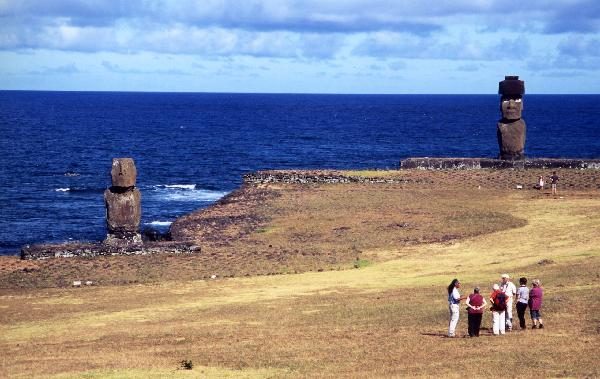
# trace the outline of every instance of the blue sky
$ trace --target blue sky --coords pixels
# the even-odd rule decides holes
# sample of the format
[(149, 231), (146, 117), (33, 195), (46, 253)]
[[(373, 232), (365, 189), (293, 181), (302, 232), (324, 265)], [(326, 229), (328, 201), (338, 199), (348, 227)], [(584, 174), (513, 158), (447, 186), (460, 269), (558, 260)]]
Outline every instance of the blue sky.
[(480, 0), (394, 1), (364, 0), (205, 0), (201, 1), (125, 0), (0, 0), (0, 89), (146, 91), (334, 93), (496, 93), (498, 81), (506, 75), (518, 75), (525, 80), (527, 93), (600, 93), (600, 0), (527, 0), (519, 2)]

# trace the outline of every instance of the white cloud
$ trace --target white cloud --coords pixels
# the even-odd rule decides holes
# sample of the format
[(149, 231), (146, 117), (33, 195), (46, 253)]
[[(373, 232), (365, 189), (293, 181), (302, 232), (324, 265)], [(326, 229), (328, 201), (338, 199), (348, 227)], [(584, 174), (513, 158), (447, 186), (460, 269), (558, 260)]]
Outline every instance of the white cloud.
[[(374, 88), (379, 77), (381, 87), (391, 91), (399, 73), (408, 78), (417, 74), (433, 77), (443, 71), (455, 71), (450, 76), (502, 75), (507, 69), (535, 72), (586, 72), (582, 77), (594, 79), (600, 67), (600, 0), (529, 0), (516, 5), (497, 0), (405, 0), (401, 1), (377, 0), (138, 0), (118, 1), (96, 0), (0, 0), (0, 55), (12, 57), (0, 69), (7, 72), (59, 74), (62, 66), (64, 75), (73, 61), (86, 69), (88, 83), (95, 83), (108, 76), (124, 78), (129, 75), (142, 83), (141, 76), (150, 73), (180, 78), (180, 89), (191, 83), (188, 73), (235, 73), (237, 81), (229, 82), (233, 86), (245, 76), (264, 77), (301, 88), (309, 86), (303, 75), (315, 77), (317, 72), (327, 72), (329, 88), (337, 78), (341, 89), (364, 85)], [(21, 66), (25, 54), (62, 56), (63, 61), (33, 61)], [(162, 66), (144, 67), (148, 63), (140, 57), (160, 56)], [(362, 77), (371, 79), (355, 83), (346, 79), (356, 73), (357, 66)], [(591, 89), (597, 80), (580, 80)], [(109, 57), (95, 61), (96, 56)], [(84, 59), (92, 65), (80, 63)], [(473, 89), (478, 81), (473, 79)]]
[(530, 49), (528, 38), (518, 36), (512, 39), (508, 38), (503, 38), (496, 43), (493, 38), (480, 38), (464, 35), (454, 38), (431, 36), (433, 37), (420, 37), (391, 32), (380, 32), (367, 35), (353, 52), (358, 55), (377, 57), (389, 57), (423, 59), (477, 60), (499, 60), (521, 58), (526, 57)]

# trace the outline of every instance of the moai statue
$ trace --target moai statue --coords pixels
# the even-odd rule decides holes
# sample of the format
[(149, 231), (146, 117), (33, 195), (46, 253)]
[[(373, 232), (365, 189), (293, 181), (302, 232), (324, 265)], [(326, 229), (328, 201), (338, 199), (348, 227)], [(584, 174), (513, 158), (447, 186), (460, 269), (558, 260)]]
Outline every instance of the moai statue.
[(499, 82), (499, 93), (501, 96), (501, 106), (502, 118), (497, 125), (497, 137), (500, 151), (499, 158), (503, 160), (521, 160), (525, 158), (524, 154), (526, 131), (526, 125), (523, 119), (521, 118), (523, 107), (522, 97), (525, 92), (524, 83), (518, 76), (505, 76), (505, 80)]
[(112, 245), (124, 245), (142, 243), (139, 227), (141, 219), (141, 195), (139, 190), (135, 187), (137, 174), (134, 162), (132, 158), (113, 158), (111, 173), (112, 182), (112, 186), (104, 191), (104, 195), (108, 233), (105, 243)]

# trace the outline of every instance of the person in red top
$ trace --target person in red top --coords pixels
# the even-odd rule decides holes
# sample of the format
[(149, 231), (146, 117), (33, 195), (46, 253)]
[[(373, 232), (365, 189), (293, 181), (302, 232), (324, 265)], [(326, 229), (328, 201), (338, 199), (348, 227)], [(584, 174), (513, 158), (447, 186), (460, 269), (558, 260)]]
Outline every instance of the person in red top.
[[(494, 335), (505, 334), (505, 327), (506, 296), (501, 290), (499, 284), (493, 284), (493, 291), (490, 296), (490, 300), (492, 305), (491, 309), (493, 318), (492, 327), (493, 333)], [(501, 298), (504, 301), (500, 301)]]
[(480, 287), (475, 287), (473, 294), (470, 294), (466, 301), (467, 308), (468, 314), (468, 332), (470, 337), (479, 337), (481, 322), (484, 309), (487, 303), (486, 301), (480, 293)]

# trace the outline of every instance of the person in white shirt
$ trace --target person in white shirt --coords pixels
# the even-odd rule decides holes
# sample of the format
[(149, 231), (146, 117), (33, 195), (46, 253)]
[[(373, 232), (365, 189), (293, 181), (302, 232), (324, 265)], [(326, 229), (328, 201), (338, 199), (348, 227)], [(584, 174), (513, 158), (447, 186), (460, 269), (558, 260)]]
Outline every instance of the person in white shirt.
[(529, 295), (529, 289), (527, 286), (527, 278), (521, 277), (519, 280), (520, 286), (517, 290), (517, 297), (516, 308), (519, 319), (521, 329), (526, 329), (525, 311), (528, 305)]
[(459, 317), (459, 307), (460, 301), (467, 297), (461, 297), (458, 290), (461, 285), (459, 279), (453, 279), (447, 289), (448, 293), (449, 315), (450, 317), (449, 322), (448, 333), (448, 337), (455, 337), (455, 333), (456, 327), (458, 323)]
[(512, 329), (513, 301), (515, 296), (517, 292), (516, 286), (512, 282), (509, 275), (505, 273), (501, 277), (501, 285), (500, 287), (501, 291), (505, 293), (506, 297), (506, 309), (505, 318), (506, 326), (507, 330), (511, 331)]

